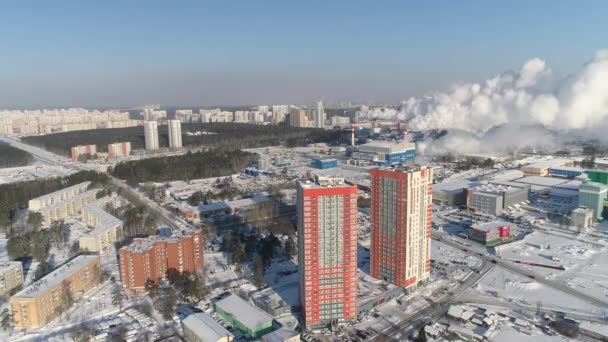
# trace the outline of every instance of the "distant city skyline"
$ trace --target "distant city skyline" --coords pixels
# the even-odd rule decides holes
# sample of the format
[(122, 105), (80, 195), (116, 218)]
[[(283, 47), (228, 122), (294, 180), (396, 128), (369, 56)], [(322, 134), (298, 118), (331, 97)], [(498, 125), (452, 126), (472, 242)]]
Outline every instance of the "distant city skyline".
[(0, 37), (4, 45), (0, 61), (0, 108), (128, 108), (147, 103), (158, 103), (165, 107), (181, 107), (304, 103), (348, 101), (372, 103), (396, 103), (409, 97), (447, 89), (456, 82), (479, 81), (505, 70), (516, 69), (527, 60), (536, 56), (548, 61), (556, 73), (569, 74), (606, 43), (608, 3), (592, 2), (509, 1), (505, 3), (440, 1), (418, 2), (388, 1), (382, 3), (350, 1), (318, 1), (306, 2), (266, 1), (262, 3), (243, 1), (228, 2), (184, 1), (79, 2), (73, 1), (35, 2), (22, 1), (0, 3)]

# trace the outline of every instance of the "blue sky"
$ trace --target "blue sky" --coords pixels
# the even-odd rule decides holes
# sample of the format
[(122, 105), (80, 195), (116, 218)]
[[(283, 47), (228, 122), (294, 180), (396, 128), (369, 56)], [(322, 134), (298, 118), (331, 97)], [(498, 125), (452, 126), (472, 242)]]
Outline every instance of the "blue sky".
[(204, 105), (312, 102), (316, 99), (393, 102), (432, 91), (445, 89), (454, 82), (482, 80), (501, 71), (517, 68), (530, 57), (541, 57), (558, 73), (570, 73), (591, 58), (597, 49), (608, 47), (608, 2), (602, 1), (337, 1), (234, 1), (228, 0), (206, 1), (44, 1), (0, 1), (0, 107), (81, 106), (127, 107), (148, 103), (189, 106)]

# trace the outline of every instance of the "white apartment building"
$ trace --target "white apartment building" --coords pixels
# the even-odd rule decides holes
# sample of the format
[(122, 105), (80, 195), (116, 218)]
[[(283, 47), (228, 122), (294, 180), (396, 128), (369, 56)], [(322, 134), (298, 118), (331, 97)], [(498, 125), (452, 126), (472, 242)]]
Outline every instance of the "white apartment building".
[(145, 146), (146, 150), (158, 150), (159, 148), (158, 125), (156, 121), (145, 121), (144, 126)]
[(182, 147), (182, 139), (181, 122), (178, 120), (168, 120), (168, 127), (169, 143), (169, 147), (171, 148), (178, 149)]

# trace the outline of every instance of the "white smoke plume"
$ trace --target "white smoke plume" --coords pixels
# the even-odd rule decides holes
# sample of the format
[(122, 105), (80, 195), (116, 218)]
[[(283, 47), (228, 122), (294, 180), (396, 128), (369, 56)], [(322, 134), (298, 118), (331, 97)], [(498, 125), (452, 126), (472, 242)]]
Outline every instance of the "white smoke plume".
[(591, 61), (583, 65), (579, 71), (566, 77), (555, 77), (550, 69), (543, 60), (536, 58), (529, 60), (516, 72), (505, 72), (481, 83), (467, 83), (455, 85), (448, 93), (435, 93), (403, 101), (399, 110), (389, 109), (375, 109), (362, 114), (362, 118), (385, 120), (398, 120), (406, 122), (407, 127), (415, 130), (438, 129), (454, 129), (472, 133), (481, 138), (491, 129), (501, 125), (523, 126), (540, 124), (551, 130), (594, 129), (608, 121), (608, 50), (599, 50)]

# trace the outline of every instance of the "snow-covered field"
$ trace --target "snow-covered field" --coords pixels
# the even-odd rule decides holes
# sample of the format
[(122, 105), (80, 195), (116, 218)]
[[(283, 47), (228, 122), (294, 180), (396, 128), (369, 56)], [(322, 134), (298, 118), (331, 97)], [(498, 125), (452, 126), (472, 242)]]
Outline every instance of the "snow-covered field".
[(477, 284), (467, 291), (467, 294), (474, 296), (480, 295), (483, 297), (488, 297), (509, 303), (520, 304), (535, 307), (540, 303), (543, 308), (566, 312), (577, 313), (583, 315), (588, 315), (604, 317), (608, 314), (607, 310), (590, 304), (584, 301), (562, 292), (501, 268), (496, 267), (484, 276)]

